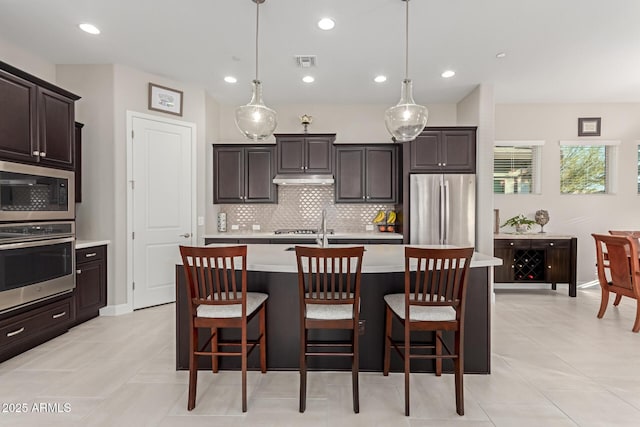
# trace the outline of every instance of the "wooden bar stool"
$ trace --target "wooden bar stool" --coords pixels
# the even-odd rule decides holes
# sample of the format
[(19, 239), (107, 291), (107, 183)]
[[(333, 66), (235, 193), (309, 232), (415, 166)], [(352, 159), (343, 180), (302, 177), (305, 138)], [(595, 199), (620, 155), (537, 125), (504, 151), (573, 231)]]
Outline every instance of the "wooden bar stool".
[(592, 234), (596, 245), (596, 257), (598, 277), (601, 290), (601, 304), (597, 317), (602, 318), (605, 313), (609, 299), (609, 295), (612, 291), (616, 296), (613, 306), (618, 306), (623, 295), (636, 300), (636, 316), (632, 331), (636, 333), (640, 331), (640, 268), (638, 238), (632, 234), (618, 235)]
[[(336, 248), (315, 248), (295, 246), (298, 272), (300, 311), (300, 393), (299, 412), (305, 412), (306, 405), (307, 356), (352, 357), (353, 408), (355, 413), (359, 413), (359, 390), (358, 386), (359, 354), (358, 336), (359, 326), (361, 267), (364, 247)], [(342, 329), (351, 331), (351, 340), (347, 342), (341, 341), (308, 341), (308, 331), (312, 329)], [(349, 352), (335, 351), (346, 346)], [(322, 351), (310, 351), (310, 349), (322, 348)]]
[[(189, 302), (190, 347), (188, 411), (195, 407), (198, 364), (197, 356), (211, 356), (213, 373), (218, 372), (218, 357), (225, 356), (241, 357), (242, 387), (242, 411), (247, 412), (247, 359), (252, 350), (259, 344), (261, 373), (266, 373), (266, 321), (265, 308), (268, 295), (263, 293), (247, 292), (247, 246), (219, 247), (191, 247), (179, 246), (187, 281), (187, 297)], [(219, 340), (219, 332), (220, 328), (233, 328), (241, 330), (241, 340), (229, 341)], [(257, 315), (259, 319), (259, 337), (255, 340), (247, 340), (247, 323)], [(202, 347), (198, 349), (198, 332), (202, 327), (211, 331), (211, 337)], [(238, 284), (236, 270), (241, 270), (241, 280)], [(225, 351), (221, 350), (230, 347), (240, 349), (235, 351)], [(210, 343), (210, 351), (205, 350)]]
[[(457, 414), (464, 415), (463, 381), (464, 361), (464, 319), (467, 279), (473, 248), (428, 249), (405, 247), (405, 291), (401, 294), (387, 294), (384, 298), (386, 304), (385, 323), (385, 346), (383, 374), (387, 377), (390, 367), (390, 349), (392, 345), (404, 362), (405, 392), (405, 415), (409, 417), (410, 411), (409, 375), (411, 359), (435, 359), (436, 375), (441, 375), (443, 358), (453, 359), (454, 366)], [(429, 343), (411, 341), (411, 331), (434, 331), (434, 341)], [(392, 340), (392, 321), (393, 317), (402, 324), (404, 334), (402, 340)], [(442, 331), (455, 331), (453, 352), (443, 340)], [(431, 354), (411, 352), (412, 349), (431, 349)], [(415, 274), (411, 271), (415, 266)]]

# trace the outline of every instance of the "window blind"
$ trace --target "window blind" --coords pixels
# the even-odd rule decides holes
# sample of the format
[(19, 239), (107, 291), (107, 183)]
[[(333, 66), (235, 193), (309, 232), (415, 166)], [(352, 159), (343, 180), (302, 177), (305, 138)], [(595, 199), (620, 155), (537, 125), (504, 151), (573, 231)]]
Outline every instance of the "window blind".
[(499, 194), (530, 194), (536, 192), (535, 183), (535, 176), (537, 172), (537, 146), (494, 146), (494, 193)]

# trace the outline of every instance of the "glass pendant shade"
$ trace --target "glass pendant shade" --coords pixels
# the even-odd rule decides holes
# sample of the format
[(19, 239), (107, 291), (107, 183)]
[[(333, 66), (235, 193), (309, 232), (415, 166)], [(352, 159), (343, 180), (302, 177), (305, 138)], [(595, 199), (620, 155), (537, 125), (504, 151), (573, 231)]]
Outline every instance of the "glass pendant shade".
[(272, 135), (277, 125), (277, 116), (275, 111), (264, 105), (262, 98), (262, 89), (260, 80), (253, 80), (252, 87), (252, 96), (251, 100), (248, 104), (238, 107), (235, 112), (235, 118), (238, 129), (248, 138), (255, 141), (264, 140)]
[(412, 95), (412, 83), (410, 79), (404, 79), (402, 83), (401, 96), (399, 103), (385, 111), (385, 124), (388, 131), (397, 142), (405, 142), (414, 140), (423, 130), (426, 125), (428, 118), (428, 110), (426, 107), (416, 104)]

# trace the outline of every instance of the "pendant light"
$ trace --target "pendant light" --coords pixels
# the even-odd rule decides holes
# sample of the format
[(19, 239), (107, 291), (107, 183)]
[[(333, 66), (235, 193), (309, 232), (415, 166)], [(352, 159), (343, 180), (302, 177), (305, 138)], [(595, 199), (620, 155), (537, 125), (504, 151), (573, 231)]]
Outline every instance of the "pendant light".
[(412, 95), (412, 81), (408, 78), (409, 46), (408, 48), (409, 32), (408, 28), (409, 20), (409, 0), (401, 0), (406, 2), (406, 40), (405, 63), (405, 77), (402, 83), (400, 100), (398, 104), (386, 110), (385, 115), (385, 124), (394, 141), (403, 142), (414, 140), (422, 131), (427, 123), (428, 115), (428, 111), (426, 107), (416, 104)]
[(277, 125), (277, 121), (276, 112), (265, 105), (262, 99), (262, 88), (260, 80), (258, 78), (258, 41), (259, 19), (259, 5), (266, 0), (252, 0), (256, 5), (256, 46), (255, 65), (256, 69), (255, 78), (252, 82), (252, 97), (248, 104), (238, 107), (235, 112), (235, 118), (238, 129), (248, 138), (255, 141), (262, 140), (271, 136)]

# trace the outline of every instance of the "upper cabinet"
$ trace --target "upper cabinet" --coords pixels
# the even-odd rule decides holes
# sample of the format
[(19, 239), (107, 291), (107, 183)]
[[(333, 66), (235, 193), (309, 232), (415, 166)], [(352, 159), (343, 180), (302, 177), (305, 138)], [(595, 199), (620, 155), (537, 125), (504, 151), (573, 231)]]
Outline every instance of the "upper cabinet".
[(236, 146), (214, 146), (214, 204), (262, 203), (277, 203), (277, 186), (272, 183), (275, 173), (275, 147), (266, 145), (256, 146), (234, 145)]
[(333, 144), (335, 140), (335, 134), (276, 134), (277, 158), (277, 174), (298, 174), (302, 173), (313, 174), (333, 174)]
[(467, 127), (441, 128), (434, 127), (426, 128), (410, 145), (410, 172), (425, 173), (476, 173), (476, 127)]
[(73, 169), (75, 164), (74, 129), (74, 102), (80, 97), (28, 74), (0, 61), (0, 97), (3, 101), (0, 107), (0, 159), (41, 165), (65, 169)]
[(397, 203), (398, 187), (398, 147), (394, 145), (374, 144), (376, 145), (336, 145), (336, 178), (335, 199), (336, 203)]

